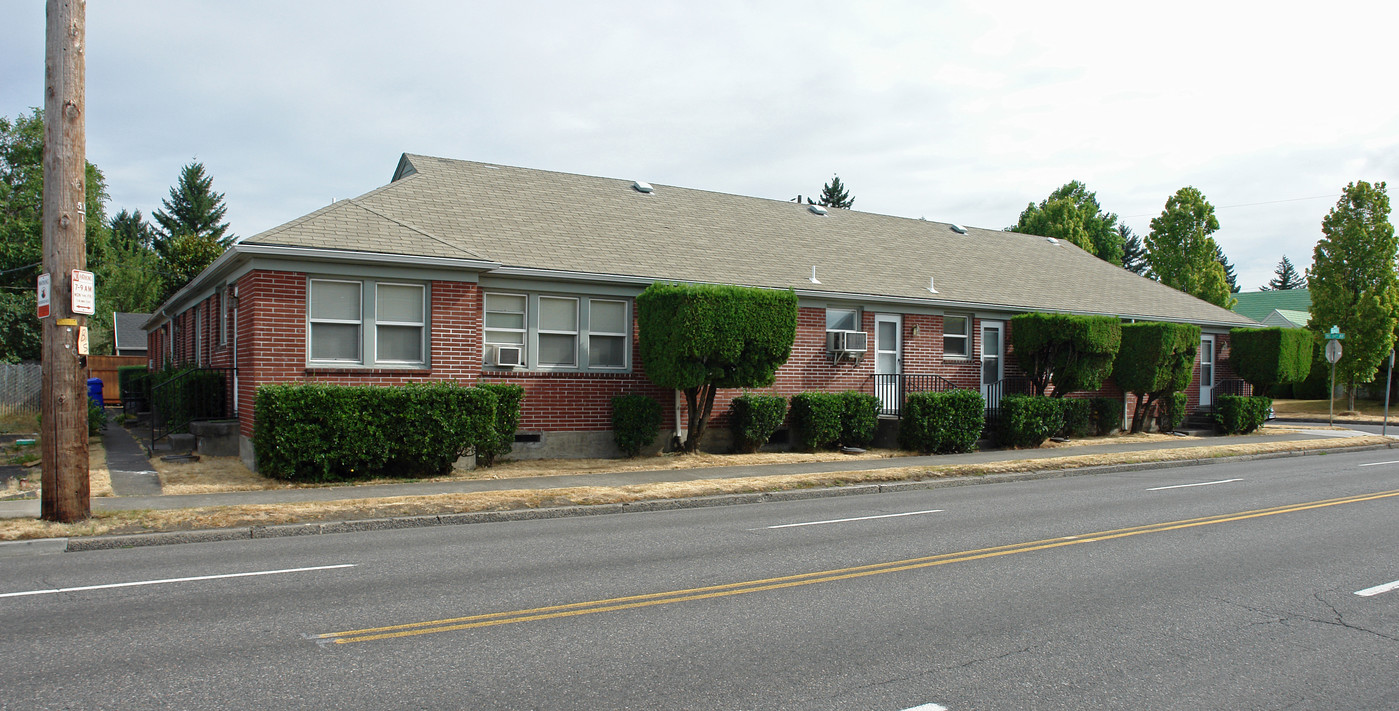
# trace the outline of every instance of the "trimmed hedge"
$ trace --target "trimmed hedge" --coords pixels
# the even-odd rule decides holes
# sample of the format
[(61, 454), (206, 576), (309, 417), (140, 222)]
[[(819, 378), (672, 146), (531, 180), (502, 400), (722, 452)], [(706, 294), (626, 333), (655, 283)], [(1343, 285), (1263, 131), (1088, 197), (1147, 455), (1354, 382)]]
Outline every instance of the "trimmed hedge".
[(1138, 405), (1133, 419), (1132, 432), (1140, 432), (1150, 409), (1160, 401), (1164, 407), (1171, 394), (1186, 388), (1192, 377), (1194, 360), (1200, 344), (1201, 328), (1195, 325), (1159, 322), (1141, 322), (1122, 326), (1121, 346), (1113, 370), (1113, 380), (1125, 391), (1138, 395)]
[[(225, 417), (227, 391), (224, 370), (203, 370), (193, 366), (176, 367), (170, 366), (156, 373), (149, 374), (146, 389), (150, 396), (148, 400), (152, 413), (165, 423), (175, 423), (170, 432), (186, 431), (188, 422), (198, 419), (216, 419)], [(166, 384), (157, 391), (152, 389), (161, 384)]]
[(613, 397), (611, 401), (614, 440), (621, 451), (629, 457), (635, 457), (644, 448), (653, 443), (659, 434), (662, 418), (662, 405), (651, 397), (639, 394), (628, 394)]
[(1059, 402), (1063, 423), (1060, 429), (1056, 434), (1067, 437), (1081, 438), (1097, 434), (1098, 428), (1094, 415), (1094, 404), (1092, 400), (1084, 398), (1061, 398)]
[(1018, 448), (1036, 448), (1061, 429), (1064, 423), (1064, 412), (1059, 402), (1045, 396), (1007, 395), (1002, 397), (999, 406), (999, 420), (995, 429), (996, 438), (999, 444)]
[(1013, 317), (1010, 321), (1012, 354), (1034, 385), (1037, 393), (1043, 395), (1052, 383), (1055, 397), (1063, 397), (1071, 392), (1098, 389), (1111, 372), (1121, 343), (1121, 319), (1110, 316), (1052, 314), (1036, 312)]
[(1104, 436), (1111, 434), (1115, 430), (1121, 428), (1124, 410), (1124, 402), (1116, 398), (1092, 398), (1093, 417), (1098, 434)]
[(256, 420), (253, 441), (259, 472), (274, 478), (298, 481), (331, 481), (392, 476), (430, 476), (448, 473), (453, 462), (489, 435), (495, 424), (497, 394), (483, 388), (469, 388), (450, 383), (418, 384), (392, 387), (374, 386), (345, 386), (314, 383), (258, 386), (254, 403)]
[(131, 366), (121, 366), (117, 368), (118, 387), (122, 400), (139, 399), (148, 399), (149, 375), (147, 367), (143, 365), (135, 365)]
[(767, 443), (786, 418), (787, 410), (787, 400), (781, 396), (773, 395), (743, 394), (733, 400), (729, 423), (737, 451), (749, 453), (756, 452)]
[(1272, 399), (1264, 396), (1247, 397), (1230, 395), (1221, 395), (1216, 398), (1213, 416), (1224, 434), (1242, 434), (1252, 432), (1263, 425), (1272, 406)]
[(848, 391), (840, 394), (842, 401), (841, 444), (850, 447), (865, 447), (874, 439), (878, 425), (878, 417), (881, 406), (881, 400), (875, 395), (856, 391)]
[(908, 394), (903, 407), (900, 428), (900, 446), (906, 449), (927, 453), (956, 453), (972, 451), (985, 425), (986, 403), (981, 394), (973, 390), (953, 390), (942, 392), (918, 392)]
[(488, 467), (493, 466), (497, 458), (512, 451), (515, 435), (521, 415), (524, 390), (522, 386), (502, 383), (481, 383), (477, 387), (482, 390), (493, 393), (496, 397), (496, 406), (493, 424), (474, 445), (478, 465)]
[(1259, 395), (1269, 395), (1274, 385), (1297, 383), (1306, 380), (1311, 370), (1314, 335), (1306, 329), (1285, 328), (1239, 329), (1230, 330), (1230, 365), (1238, 376), (1253, 385)]
[(1187, 394), (1183, 392), (1170, 393), (1169, 399), (1161, 399), (1161, 410), (1158, 425), (1161, 432), (1173, 432), (1182, 424), (1186, 417), (1188, 401)]
[(794, 441), (802, 450), (811, 451), (835, 445), (842, 437), (845, 402), (840, 394), (816, 392), (804, 392), (791, 397), (791, 416)]

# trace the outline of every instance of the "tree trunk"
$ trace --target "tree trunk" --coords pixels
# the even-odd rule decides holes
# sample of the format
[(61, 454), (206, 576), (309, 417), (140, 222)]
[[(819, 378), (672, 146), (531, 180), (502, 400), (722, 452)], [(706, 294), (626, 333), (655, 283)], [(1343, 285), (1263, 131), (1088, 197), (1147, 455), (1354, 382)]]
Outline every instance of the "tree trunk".
[(711, 384), (707, 384), (694, 388), (689, 388), (685, 390), (688, 414), (688, 431), (686, 440), (684, 444), (684, 452), (691, 453), (697, 451), (702, 437), (710, 418), (717, 388)]
[(1138, 399), (1137, 406), (1133, 414), (1132, 427), (1131, 431), (1133, 434), (1140, 433), (1146, 420), (1147, 415), (1151, 410), (1156, 401), (1156, 395), (1150, 394), (1143, 399), (1142, 394), (1138, 393)]

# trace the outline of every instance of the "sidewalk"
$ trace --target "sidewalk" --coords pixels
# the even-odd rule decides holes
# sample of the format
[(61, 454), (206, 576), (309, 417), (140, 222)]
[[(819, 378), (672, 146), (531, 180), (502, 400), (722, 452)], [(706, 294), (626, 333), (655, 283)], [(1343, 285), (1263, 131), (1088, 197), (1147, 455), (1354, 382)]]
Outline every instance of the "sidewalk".
[[(1087, 445), (1067, 449), (991, 450), (963, 454), (916, 456), (871, 460), (857, 460), (587, 474), (577, 474), (513, 478), (268, 490), (186, 495), (155, 495), (160, 485), (130, 434), (120, 427), (110, 427), (103, 433), (114, 490), (123, 495), (91, 499), (93, 511), (102, 511), (197, 508), (219, 506), (292, 503), (529, 489), (533, 490), (574, 487), (617, 487), (642, 484), (783, 475), (875, 470), (892, 468), (1038, 460), (1057, 457), (1154, 451), (1207, 446), (1332, 439), (1367, 434), (1355, 431), (1311, 430), (1269, 435)], [(38, 517), (41, 502), (32, 500), (0, 502), (0, 518)], [(1162, 466), (1180, 463), (1163, 461)]]

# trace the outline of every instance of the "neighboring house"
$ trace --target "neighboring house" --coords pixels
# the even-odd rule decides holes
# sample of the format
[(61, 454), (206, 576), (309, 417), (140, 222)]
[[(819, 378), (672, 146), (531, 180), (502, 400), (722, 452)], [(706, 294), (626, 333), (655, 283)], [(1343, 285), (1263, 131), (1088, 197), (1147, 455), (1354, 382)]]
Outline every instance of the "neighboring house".
[(151, 314), (114, 312), (113, 317), (114, 324), (113, 337), (115, 355), (122, 356), (136, 356), (145, 357), (147, 353), (147, 335), (142, 326), (151, 318)]
[(1238, 293), (1233, 296), (1238, 300), (1233, 310), (1238, 313), (1270, 327), (1305, 328), (1310, 316), (1310, 298), (1308, 289), (1289, 289)]
[[(1128, 320), (1162, 320), (1200, 324), (1205, 334), (1190, 406), (1209, 405), (1214, 385), (1226, 376), (1228, 329), (1257, 323), (1098, 259), (1071, 244), (1042, 237), (675, 187), (404, 154), (388, 185), (240, 241), (164, 305), (147, 324), (152, 367), (171, 361), (229, 369), (245, 460), (251, 461), (255, 387), (270, 383), (317, 381), (350, 384), (395, 384), (428, 380), (518, 383), (526, 390), (516, 456), (586, 456), (611, 453), (610, 397), (627, 393), (649, 394), (667, 405), (666, 428), (682, 426), (683, 398), (646, 380), (638, 353), (634, 297), (655, 280), (794, 289), (799, 298), (799, 326), (790, 361), (778, 371), (774, 393), (856, 389), (880, 394), (891, 413), (900, 408), (902, 391), (941, 383), (996, 392), (1003, 379), (1018, 372), (1007, 358), (1007, 319), (1030, 310), (1111, 315)], [(722, 417), (735, 391), (722, 393), (714, 412)]]

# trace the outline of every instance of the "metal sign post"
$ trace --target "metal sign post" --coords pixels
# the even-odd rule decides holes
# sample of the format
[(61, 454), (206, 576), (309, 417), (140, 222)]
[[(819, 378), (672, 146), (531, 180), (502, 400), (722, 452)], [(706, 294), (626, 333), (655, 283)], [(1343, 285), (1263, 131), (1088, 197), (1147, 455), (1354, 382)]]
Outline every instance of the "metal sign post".
[(1395, 361), (1395, 352), (1392, 348), (1389, 360), (1389, 368), (1386, 381), (1385, 412), (1382, 427), (1382, 436), (1387, 436), (1387, 424), (1389, 411), (1390, 397), (1390, 390), (1392, 383), (1392, 378)]
[(1330, 387), (1328, 391), (1329, 411), (1329, 425), (1334, 427), (1334, 399), (1335, 365), (1342, 355), (1342, 346), (1340, 340), (1344, 336), (1337, 333), (1334, 326), (1331, 333), (1325, 334), (1328, 340), (1325, 350), (1326, 358), (1331, 365), (1331, 372)]

